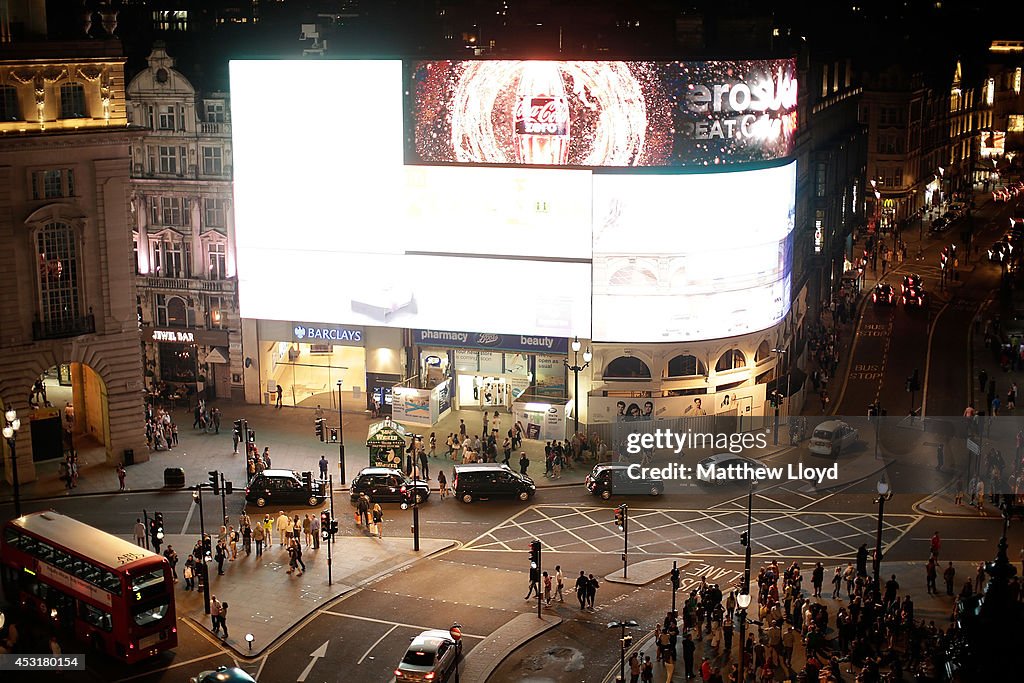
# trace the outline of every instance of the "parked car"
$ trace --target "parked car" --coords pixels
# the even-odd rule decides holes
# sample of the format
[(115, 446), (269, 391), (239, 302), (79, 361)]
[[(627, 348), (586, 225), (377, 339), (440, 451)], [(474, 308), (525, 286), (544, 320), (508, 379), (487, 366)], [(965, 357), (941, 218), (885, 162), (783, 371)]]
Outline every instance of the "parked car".
[(644, 477), (636, 478), (630, 477), (628, 472), (629, 464), (607, 462), (595, 465), (591, 473), (586, 476), (584, 484), (587, 490), (593, 495), (598, 495), (605, 501), (615, 495), (643, 495), (658, 496), (664, 492), (664, 480)]
[(993, 244), (987, 251), (988, 261), (996, 263), (1007, 263), (1013, 251), (1013, 245), (1008, 238), (1002, 238)]
[(219, 666), (216, 670), (204, 671), (198, 675), (190, 679), (190, 683), (256, 683), (255, 679), (243, 670), (236, 667), (231, 667)]
[(308, 485), (295, 471), (282, 469), (269, 469), (257, 474), (245, 489), (246, 501), (260, 507), (271, 506), (302, 505), (316, 506), (323, 503), (326, 497), (325, 483), (312, 478)]
[(897, 300), (894, 288), (890, 284), (882, 282), (876, 285), (871, 295), (872, 302), (876, 304), (881, 304), (894, 305)]
[(491, 498), (514, 497), (527, 502), (536, 492), (536, 486), (531, 478), (513, 471), (506, 465), (499, 463), (479, 463), (475, 464), (457, 465), (454, 468), (455, 475), (452, 487), (456, 498), (467, 504), (477, 499), (487, 500)]
[(715, 472), (728, 472), (730, 467), (737, 467), (734, 471), (739, 474), (745, 472), (753, 473), (766, 472), (767, 468), (764, 464), (738, 454), (723, 452), (708, 457), (700, 461), (696, 470), (697, 479), (699, 484), (719, 486), (744, 483), (761, 479), (756, 473), (748, 478), (741, 476), (717, 477)]
[(414, 637), (397, 668), (393, 672), (396, 683), (417, 682), (443, 683), (449, 680), (454, 671), (462, 649), (461, 640), (455, 640), (447, 630), (427, 630)]
[(414, 501), (413, 492), (416, 492), (415, 502), (423, 502), (427, 500), (430, 494), (430, 486), (427, 480), (420, 478), (415, 480), (400, 470), (386, 467), (368, 467), (359, 471), (353, 479), (350, 488), (350, 500), (355, 503), (363, 492), (369, 496), (372, 502), (390, 502), (409, 503)]
[(948, 228), (950, 224), (949, 220), (944, 217), (940, 217), (933, 220), (930, 227), (930, 232), (935, 233), (940, 233), (944, 231)]
[(857, 430), (845, 422), (838, 420), (830, 420), (821, 423), (814, 429), (810, 441), (810, 452), (814, 454), (838, 457), (844, 449), (847, 449), (857, 442), (859, 438)]

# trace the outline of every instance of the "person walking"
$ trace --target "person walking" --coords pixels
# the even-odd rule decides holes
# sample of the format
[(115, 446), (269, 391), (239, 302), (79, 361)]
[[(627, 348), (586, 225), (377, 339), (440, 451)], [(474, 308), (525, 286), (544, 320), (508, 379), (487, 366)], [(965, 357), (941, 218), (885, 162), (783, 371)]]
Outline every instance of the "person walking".
[(238, 533), (234, 528), (232, 524), (228, 529), (228, 547), (230, 551), (230, 561), (237, 559), (237, 551), (239, 538), (238, 537)]
[(255, 543), (256, 556), (259, 557), (262, 555), (265, 537), (265, 530), (263, 524), (258, 522), (252, 530), (252, 539)]
[(214, 559), (218, 567), (218, 575), (224, 575), (224, 562), (227, 556), (227, 548), (223, 540), (219, 540), (216, 546), (215, 551)]
[(936, 594), (938, 593), (936, 586), (937, 574), (937, 562), (934, 556), (928, 559), (926, 566), (926, 579), (927, 591), (929, 595)]
[(365, 493), (361, 493), (357, 503), (357, 508), (358, 518), (357, 527), (360, 523), (365, 528), (369, 529), (369, 513), (371, 508), (369, 499)]
[(529, 584), (528, 593), (524, 600), (529, 601), (532, 595), (536, 594), (539, 599), (541, 592), (541, 577), (538, 568), (530, 566), (529, 575)]
[(328, 471), (329, 463), (326, 457), (326, 455), (322, 455), (319, 464), (320, 478), (325, 481), (328, 477)]
[(653, 670), (654, 668), (650, 656), (645, 656), (641, 671), (641, 679), (642, 683), (653, 683)]
[(313, 540), (312, 535), (312, 521), (308, 513), (304, 515), (302, 522), (302, 531), (304, 538), (306, 548), (310, 548)]
[(832, 597), (834, 600), (839, 598), (840, 594), (843, 577), (842, 578), (841, 568), (837, 566), (832, 579), (833, 588)]
[(563, 593), (564, 585), (564, 576), (561, 570), (560, 565), (556, 565), (555, 570), (555, 585), (556, 589), (555, 596), (558, 600), (558, 602), (564, 603), (564, 597)]
[(119, 463), (117, 466), (117, 475), (119, 483), (119, 491), (124, 493), (125, 489), (126, 470), (123, 463)]
[(447, 487), (447, 479), (443, 471), (444, 470), (439, 470), (437, 479), (439, 488), (439, 496), (442, 501), (448, 494)]
[(221, 624), (220, 622), (223, 608), (222, 604), (216, 596), (212, 594), (210, 602), (211, 629), (214, 635), (219, 635)]
[(227, 615), (229, 606), (227, 602), (221, 602), (221, 611), (219, 619), (219, 623), (220, 627), (223, 631), (222, 640), (228, 638)]
[(168, 545), (168, 547), (164, 550), (163, 555), (167, 560), (172, 571), (172, 576), (175, 583), (178, 583), (178, 575), (176, 570), (176, 566), (179, 560), (178, 555), (174, 550), (172, 545)]
[(817, 562), (812, 572), (813, 597), (817, 598), (821, 598), (821, 592), (823, 584), (824, 569), (821, 562)]
[(288, 572), (290, 575), (294, 570), (297, 576), (301, 576), (305, 572), (306, 568), (302, 558), (302, 546), (300, 541), (296, 539), (292, 539), (289, 551), (291, 558), (292, 569), (291, 567)]
[(145, 526), (140, 518), (137, 518), (134, 528), (134, 536), (137, 545), (144, 548), (148, 548), (146, 537), (146, 530)]
[(696, 646), (692, 639), (690, 632), (688, 630), (684, 633), (682, 646), (685, 671), (685, 675), (687, 679), (695, 677), (693, 671), (695, 650)]
[(189, 555), (185, 563), (183, 571), (183, 576), (185, 583), (184, 589), (187, 591), (192, 591), (195, 587), (195, 560), (192, 555)]
[(630, 656), (628, 663), (630, 675), (629, 682), (632, 683), (638, 683), (641, 669), (638, 653), (635, 650)]
[(530, 462), (525, 451), (523, 451), (519, 460), (520, 472), (523, 476), (528, 476), (527, 472)]
[(550, 607), (552, 595), (552, 578), (548, 572), (544, 571), (542, 574), (544, 595), (543, 595), (545, 606)]
[(267, 548), (272, 547), (273, 531), (274, 523), (268, 512), (264, 518), (262, 525), (264, 529), (264, 540)]
[(596, 597), (596, 593), (600, 585), (598, 581), (593, 574), (588, 574), (587, 602), (588, 607), (592, 612), (594, 609), (594, 605)]
[(322, 529), (321, 525), (320, 516), (314, 514), (311, 519), (311, 532), (313, 545), (313, 549), (318, 549), (320, 546), (321, 533)]
[(575, 582), (575, 589), (581, 610), (586, 609), (586, 599), (589, 583), (584, 570), (581, 570), (578, 577)]
[(280, 511), (276, 523), (276, 528), (278, 532), (279, 539), (279, 543), (282, 547), (287, 548), (286, 542), (288, 533), (291, 528), (291, 521), (284, 511)]
[(372, 510), (372, 518), (378, 539), (382, 539), (383, 531), (383, 512), (381, 507), (378, 503), (374, 503)]
[(938, 531), (935, 531), (930, 541), (930, 556), (936, 560), (940, 559), (939, 558), (939, 554), (941, 547), (941, 539)]
[(954, 589), (953, 589), (956, 571), (951, 560), (944, 572), (944, 579), (946, 586), (946, 592), (947, 596), (954, 596)]
[(281, 409), (283, 405), (283, 390), (282, 386), (279, 382), (276, 387), (276, 409)]

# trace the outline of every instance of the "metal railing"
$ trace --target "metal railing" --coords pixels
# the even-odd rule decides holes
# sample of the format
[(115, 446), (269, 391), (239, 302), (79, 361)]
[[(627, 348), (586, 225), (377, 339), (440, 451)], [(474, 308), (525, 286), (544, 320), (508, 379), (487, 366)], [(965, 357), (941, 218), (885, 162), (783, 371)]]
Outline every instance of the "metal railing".
[(95, 322), (94, 315), (90, 315), (56, 320), (42, 321), (37, 320), (33, 322), (33, 340), (57, 339), (95, 333)]

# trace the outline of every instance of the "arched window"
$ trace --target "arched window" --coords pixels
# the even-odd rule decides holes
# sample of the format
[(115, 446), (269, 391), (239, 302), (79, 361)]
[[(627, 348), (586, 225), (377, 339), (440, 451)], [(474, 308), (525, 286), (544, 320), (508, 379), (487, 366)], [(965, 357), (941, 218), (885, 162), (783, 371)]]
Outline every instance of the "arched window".
[(66, 83), (61, 85), (60, 90), (60, 119), (85, 118), (87, 115), (84, 87), (78, 83)]
[(22, 116), (18, 107), (17, 90), (13, 86), (3, 85), (0, 88), (0, 121), (14, 121), (21, 120)]
[(768, 360), (771, 358), (771, 348), (766, 339), (760, 343), (755, 353), (755, 364), (759, 364)]
[(79, 287), (77, 276), (77, 247), (75, 230), (72, 226), (62, 222), (50, 222), (36, 233), (39, 286), (39, 317), (44, 326), (49, 326), (71, 323), (80, 316)]
[(630, 265), (616, 271), (609, 280), (610, 285), (618, 287), (649, 287), (657, 285), (657, 276), (649, 269), (634, 265)]
[(614, 359), (607, 365), (604, 371), (603, 377), (607, 379), (621, 378), (625, 379), (644, 378), (651, 378), (651, 373), (649, 367), (643, 361), (638, 358), (634, 357), (621, 356)]
[(167, 325), (173, 327), (188, 327), (187, 307), (185, 302), (182, 298), (174, 296), (168, 298), (166, 305), (167, 313)]
[(668, 364), (668, 377), (672, 378), (677, 377), (683, 377), (704, 376), (708, 373), (705, 364), (692, 355), (680, 355), (671, 359)]
[(722, 354), (716, 365), (716, 372), (721, 372), (746, 367), (746, 362), (744, 354), (739, 349), (732, 349)]

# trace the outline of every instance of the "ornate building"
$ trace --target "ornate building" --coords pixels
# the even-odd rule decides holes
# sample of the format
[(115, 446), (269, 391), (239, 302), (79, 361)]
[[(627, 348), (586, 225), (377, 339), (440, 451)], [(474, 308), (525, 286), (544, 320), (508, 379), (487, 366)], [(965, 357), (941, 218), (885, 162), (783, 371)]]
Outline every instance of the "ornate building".
[[(109, 38), (77, 42), (16, 42), (0, 45), (0, 244), (0, 292), (0, 402), (4, 409), (15, 408), (23, 425), (16, 438), (20, 480), (33, 481), (36, 461), (62, 457), (62, 404), (49, 408), (43, 400), (31, 401), (32, 386), (44, 373), (72, 389), (74, 446), (104, 453), (108, 463), (129, 459), (128, 449), (139, 459), (147, 458), (143, 426), (143, 402), (129, 211), (129, 150), (139, 135), (128, 126), (124, 94), (124, 65), (119, 42)], [(5, 477), (11, 482), (9, 453), (4, 442)]]
[(204, 390), (207, 397), (228, 397), (242, 393), (241, 339), (236, 295), (230, 118), (227, 94), (215, 92), (203, 97), (174, 66), (162, 43), (155, 43), (146, 68), (132, 79), (127, 89), (129, 121), (146, 132), (131, 148), (131, 204), (139, 310), (145, 353), (146, 375), (151, 384), (162, 382), (185, 391)]

